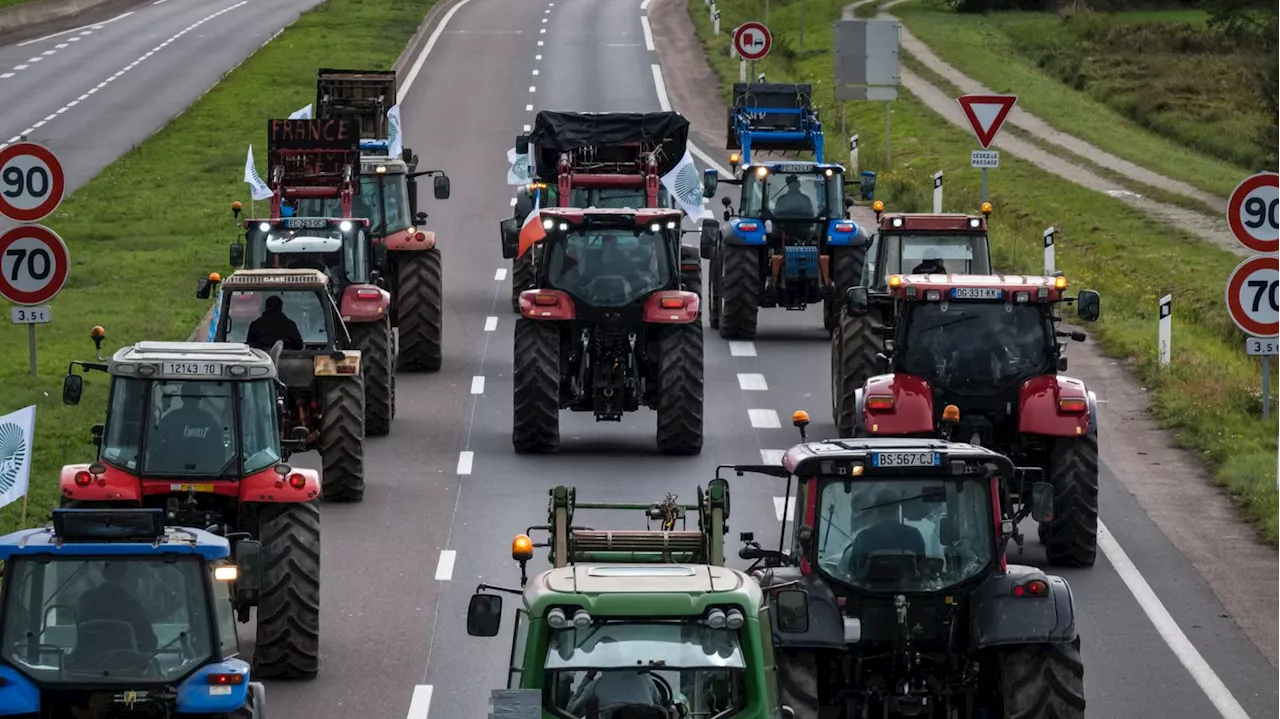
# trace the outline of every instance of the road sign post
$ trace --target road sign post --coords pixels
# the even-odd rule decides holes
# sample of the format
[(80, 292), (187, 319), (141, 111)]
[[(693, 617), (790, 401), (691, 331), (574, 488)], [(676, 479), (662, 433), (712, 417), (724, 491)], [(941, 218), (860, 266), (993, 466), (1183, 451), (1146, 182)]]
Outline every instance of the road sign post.
[(1262, 418), (1265, 420), (1269, 419), (1271, 399), (1270, 372), (1270, 357), (1280, 353), (1280, 340), (1273, 338), (1248, 337), (1245, 346), (1247, 355), (1260, 357), (1262, 374), (1261, 386), (1262, 394)]
[(981, 169), (981, 201), (986, 202), (989, 198), (988, 170), (999, 166), (999, 151), (990, 151), (989, 147), (1017, 101), (1017, 95), (964, 95), (957, 99), (968, 120), (984, 152), (974, 151), (971, 156), (971, 166)]
[(1270, 356), (1276, 354), (1280, 329), (1280, 300), (1277, 296), (1280, 285), (1280, 265), (1276, 254), (1280, 247), (1280, 173), (1264, 172), (1246, 178), (1231, 192), (1226, 211), (1226, 218), (1234, 236), (1241, 245), (1255, 254), (1241, 263), (1229, 276), (1226, 286), (1226, 305), (1233, 322), (1250, 336), (1246, 339), (1246, 353), (1261, 357), (1262, 419), (1269, 420), (1271, 399)]
[(1044, 275), (1051, 276), (1055, 271), (1055, 228), (1051, 226), (1044, 231), (1043, 236), (1044, 258)]
[(1159, 304), (1158, 349), (1158, 367), (1163, 368), (1167, 367), (1171, 359), (1171, 295), (1166, 295), (1160, 299)]
[(943, 188), (943, 171), (939, 171), (933, 175), (933, 212), (936, 214), (942, 214)]

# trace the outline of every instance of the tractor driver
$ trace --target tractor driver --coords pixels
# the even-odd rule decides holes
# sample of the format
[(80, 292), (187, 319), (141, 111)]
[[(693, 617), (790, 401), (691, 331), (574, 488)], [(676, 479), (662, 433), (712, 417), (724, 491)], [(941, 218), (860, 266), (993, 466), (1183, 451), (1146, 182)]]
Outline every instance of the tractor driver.
[[(622, 709), (636, 706), (661, 707), (662, 697), (656, 685), (647, 672), (634, 670), (600, 671), (593, 669), (588, 671), (566, 708), (569, 714), (580, 717), (586, 714), (588, 703), (594, 697), (597, 701), (601, 719), (620, 719)], [(601, 642), (613, 641), (610, 637)]]
[(786, 177), (784, 192), (775, 200), (772, 214), (776, 217), (781, 218), (810, 219), (816, 215), (813, 202), (803, 191), (799, 177), (795, 174), (791, 174)]
[(941, 259), (934, 258), (930, 258), (923, 261), (912, 270), (912, 274), (947, 274), (947, 271)]
[[(87, 661), (92, 661), (94, 656), (118, 650), (135, 650), (143, 654), (150, 654), (156, 650), (158, 642), (147, 613), (141, 604), (122, 584), (128, 568), (128, 562), (107, 560), (102, 566), (103, 583), (82, 593), (77, 604), (77, 649), (83, 651)], [(132, 629), (134, 647), (120, 645), (120, 635), (109, 630), (83, 626), (92, 621), (106, 621), (125, 624)]]
[(283, 311), (283, 301), (279, 295), (272, 295), (267, 298), (264, 304), (264, 313), (250, 324), (246, 336), (246, 344), (268, 352), (277, 341), (284, 342), (284, 349), (298, 351), (305, 347), (298, 327)]
[(907, 551), (922, 557), (927, 553), (923, 536), (917, 528), (901, 523), (899, 516), (901, 498), (896, 490), (885, 488), (875, 493), (873, 501), (869, 505), (861, 507), (856, 506), (860, 498), (855, 494), (853, 511), (857, 521), (865, 522), (869, 524), (857, 534), (845, 553), (847, 570), (854, 576), (862, 575), (860, 569), (872, 552), (890, 550)]

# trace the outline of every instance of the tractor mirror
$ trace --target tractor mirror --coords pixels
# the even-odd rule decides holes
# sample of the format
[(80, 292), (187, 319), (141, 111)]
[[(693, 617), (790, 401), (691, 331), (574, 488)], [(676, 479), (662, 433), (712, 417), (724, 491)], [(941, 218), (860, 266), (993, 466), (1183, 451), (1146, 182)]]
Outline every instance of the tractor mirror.
[(715, 196), (718, 185), (718, 175), (716, 170), (712, 169), (705, 169), (703, 175), (703, 197), (708, 198)]
[(202, 278), (198, 281), (196, 295), (197, 299), (205, 300), (210, 298), (213, 284), (206, 278)]
[(1098, 292), (1092, 290), (1084, 289), (1079, 292), (1076, 302), (1076, 308), (1078, 317), (1083, 321), (1090, 322), (1099, 320), (1100, 314), (1100, 296)]
[(515, 142), (515, 150), (517, 155), (527, 155), (529, 151), (529, 139), (528, 135), (518, 135)]
[(501, 622), (503, 600), (501, 596), (488, 594), (476, 594), (471, 597), (468, 609), (467, 618), (467, 633), (471, 636), (488, 637), (497, 636)]
[(407, 164), (413, 164), (414, 156), (413, 151), (409, 148), (402, 148), (401, 160)]
[(881, 373), (887, 373), (890, 365), (888, 356), (882, 352), (877, 352), (874, 358), (874, 366), (877, 371)]
[(1047, 482), (1034, 482), (1032, 486), (1031, 516), (1036, 521), (1042, 523), (1051, 522), (1054, 518), (1054, 492), (1053, 485)]
[(519, 226), (516, 218), (508, 218), (500, 221), (500, 230), (502, 253), (503, 259), (511, 259), (515, 258), (518, 250), (519, 230)]
[(868, 314), (868, 309), (869, 301), (867, 288), (859, 286), (850, 288), (846, 291), (846, 313), (851, 317), (859, 318), (864, 317)]
[(846, 209), (851, 208), (855, 205), (855, 198), (851, 196), (845, 196), (844, 201), (844, 206)]
[(63, 403), (69, 405), (77, 405), (80, 401), (82, 395), (83, 385), (83, 377), (75, 374), (69, 374), (64, 377), (63, 390)]
[(242, 243), (237, 242), (229, 245), (229, 264), (233, 267), (239, 267), (243, 265), (245, 257), (245, 249)]
[(939, 519), (939, 541), (942, 546), (952, 546), (961, 539), (955, 517), (944, 516)]
[(451, 192), (451, 187), (450, 180), (447, 175), (441, 174), (433, 177), (433, 191), (435, 199), (440, 200), (445, 200), (449, 199)]
[(1068, 369), (1068, 358), (1064, 356), (1058, 356), (1056, 364), (1056, 370), (1059, 372), (1066, 372)]
[(777, 593), (777, 625), (780, 632), (791, 633), (806, 633), (809, 628), (808, 605), (807, 591), (794, 590), (782, 590)]
[(419, 225), (425, 224), (428, 216), (426, 212), (417, 212), (415, 215), (415, 222)]
[(726, 196), (722, 198), (721, 203), (726, 209), (730, 208), (732, 202), (730, 198)]
[(372, 243), (370, 250), (372, 263), (373, 267), (380, 269), (384, 268), (387, 260), (387, 250), (386, 246), (382, 241)]
[(101, 447), (102, 442), (105, 430), (105, 425), (101, 424), (95, 424), (90, 427), (91, 435), (91, 442), (97, 447)]
[(262, 571), (262, 546), (258, 540), (242, 540), (236, 543), (234, 554), (234, 559), (238, 572), (236, 583), (236, 591), (257, 591), (261, 589)]

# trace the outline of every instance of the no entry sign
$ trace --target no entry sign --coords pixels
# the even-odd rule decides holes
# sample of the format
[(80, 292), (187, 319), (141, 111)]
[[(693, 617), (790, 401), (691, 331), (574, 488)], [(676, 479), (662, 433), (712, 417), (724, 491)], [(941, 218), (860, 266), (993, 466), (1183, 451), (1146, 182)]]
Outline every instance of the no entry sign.
[(0, 236), (0, 296), (16, 304), (29, 306), (42, 304), (54, 298), (65, 285), (69, 268), (69, 253), (63, 240), (51, 230), (41, 225), (22, 225), (11, 229)]
[(51, 214), (61, 202), (65, 188), (65, 177), (62, 166), (54, 154), (43, 146), (35, 143), (19, 142), (0, 150), (0, 214), (17, 222), (37, 222)]
[(759, 60), (765, 57), (771, 49), (772, 39), (770, 32), (764, 24), (755, 21), (745, 23), (737, 28), (734, 33), (733, 40), (735, 48), (740, 57), (746, 60), (753, 61)]

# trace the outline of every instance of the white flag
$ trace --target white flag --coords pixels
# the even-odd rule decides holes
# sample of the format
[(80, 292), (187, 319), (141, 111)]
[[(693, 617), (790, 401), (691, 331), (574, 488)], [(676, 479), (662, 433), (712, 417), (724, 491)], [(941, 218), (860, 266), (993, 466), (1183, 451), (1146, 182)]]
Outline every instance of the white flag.
[(251, 144), (248, 149), (245, 169), (244, 182), (250, 185), (251, 189), (251, 196), (254, 201), (259, 201), (269, 199), (274, 193), (263, 179), (256, 169), (252, 152)]
[(28, 493), (30, 469), (32, 459), (32, 441), (34, 433), (36, 407), (32, 405), (0, 417), (0, 506), (5, 506), (12, 503)]
[(712, 215), (703, 205), (702, 186), (691, 152), (687, 150), (680, 163), (668, 173), (662, 176), (661, 180), (671, 196), (676, 199), (688, 217), (695, 222)]
[(529, 183), (532, 178), (532, 170), (528, 153), (518, 155), (514, 147), (507, 151), (507, 158), (509, 163), (508, 176), (507, 180), (509, 185), (523, 185)]
[(403, 149), (403, 139), (402, 128), (399, 105), (397, 103), (387, 111), (387, 115), (389, 123), (388, 138), (388, 152), (390, 157), (395, 158), (401, 156)]
[(308, 105), (300, 109), (289, 115), (288, 119), (295, 119), (308, 120), (312, 119), (313, 104), (309, 104)]

